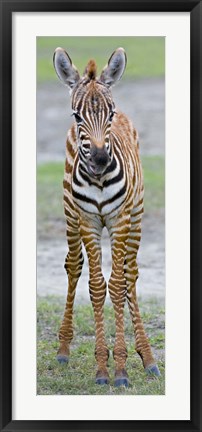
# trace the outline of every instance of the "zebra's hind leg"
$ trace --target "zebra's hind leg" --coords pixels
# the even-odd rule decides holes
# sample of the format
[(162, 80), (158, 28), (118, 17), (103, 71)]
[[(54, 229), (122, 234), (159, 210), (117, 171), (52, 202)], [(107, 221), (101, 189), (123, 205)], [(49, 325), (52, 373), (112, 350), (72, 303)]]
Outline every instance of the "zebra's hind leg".
[(106, 296), (106, 283), (101, 271), (101, 243), (100, 245), (102, 228), (101, 221), (97, 218), (93, 219), (89, 227), (87, 224), (82, 223), (81, 228), (81, 233), (88, 257), (89, 265), (89, 288), (90, 296), (94, 312), (96, 337), (95, 352), (95, 356), (97, 364), (96, 384), (109, 384), (109, 376), (107, 368), (107, 364), (109, 355), (109, 351), (107, 347), (104, 332), (104, 304)]
[(69, 346), (72, 340), (73, 336), (73, 308), (76, 289), (77, 283), (82, 271), (83, 261), (84, 261), (80, 237), (77, 236), (77, 242), (75, 238), (74, 242), (69, 241), (69, 252), (66, 257), (65, 264), (65, 268), (68, 275), (68, 290), (65, 309), (63, 320), (59, 332), (59, 336), (60, 346), (57, 355), (57, 360), (61, 363), (67, 363), (69, 359), (69, 355), (70, 351)]
[(151, 374), (158, 376), (161, 374), (156, 364), (153, 356), (148, 338), (145, 332), (139, 309), (137, 297), (136, 292), (136, 281), (138, 277), (138, 268), (135, 255), (128, 253), (125, 264), (125, 274), (127, 282), (127, 299), (134, 330), (136, 345), (136, 351), (140, 356), (142, 360), (146, 373)]

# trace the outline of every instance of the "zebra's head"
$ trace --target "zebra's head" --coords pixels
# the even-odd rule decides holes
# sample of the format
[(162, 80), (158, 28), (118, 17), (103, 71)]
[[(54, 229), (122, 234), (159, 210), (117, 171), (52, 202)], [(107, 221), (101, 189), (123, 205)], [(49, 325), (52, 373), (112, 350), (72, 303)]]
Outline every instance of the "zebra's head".
[(77, 132), (79, 155), (81, 163), (91, 176), (100, 176), (106, 171), (112, 160), (113, 153), (110, 141), (110, 130), (115, 112), (115, 107), (110, 88), (113, 85), (122, 77), (126, 64), (126, 55), (123, 48), (119, 48), (113, 52), (107, 64), (102, 71), (98, 78), (96, 74), (96, 64), (94, 60), (90, 60), (85, 69), (83, 76), (80, 77), (78, 70), (72, 63), (71, 59), (64, 49), (58, 47), (55, 51), (53, 59), (55, 69), (58, 76), (63, 83), (69, 87), (72, 100), (72, 108), (74, 117), (77, 124)]

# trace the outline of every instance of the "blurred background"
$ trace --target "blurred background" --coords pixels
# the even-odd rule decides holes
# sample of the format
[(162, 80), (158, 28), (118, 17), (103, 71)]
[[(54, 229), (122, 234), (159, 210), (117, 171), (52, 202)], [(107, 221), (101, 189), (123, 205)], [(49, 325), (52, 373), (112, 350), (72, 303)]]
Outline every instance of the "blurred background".
[[(165, 145), (165, 81), (164, 77), (165, 65), (165, 38), (157, 37), (37, 37), (37, 226), (38, 240), (37, 244), (38, 254), (38, 294), (66, 294), (66, 276), (63, 269), (64, 258), (67, 251), (65, 235), (65, 221), (63, 215), (62, 192), (62, 185), (65, 155), (65, 143), (67, 131), (72, 122), (71, 113), (71, 105), (68, 89), (59, 81), (54, 70), (52, 60), (55, 48), (60, 46), (66, 49), (81, 74), (84, 70), (87, 63), (90, 58), (96, 59), (99, 74), (114, 50), (121, 45), (127, 53), (127, 66), (122, 79), (112, 90), (116, 106), (130, 117), (139, 134), (141, 158), (143, 166), (145, 186), (145, 213), (143, 221), (142, 241), (138, 259), (140, 270), (140, 277), (138, 283), (138, 291), (140, 295), (155, 295), (164, 297), (164, 171)], [(88, 268), (86, 260), (75, 301), (84, 301), (89, 299), (88, 290)], [(104, 229), (103, 236), (103, 269), (107, 280), (110, 274), (111, 257), (107, 235)]]

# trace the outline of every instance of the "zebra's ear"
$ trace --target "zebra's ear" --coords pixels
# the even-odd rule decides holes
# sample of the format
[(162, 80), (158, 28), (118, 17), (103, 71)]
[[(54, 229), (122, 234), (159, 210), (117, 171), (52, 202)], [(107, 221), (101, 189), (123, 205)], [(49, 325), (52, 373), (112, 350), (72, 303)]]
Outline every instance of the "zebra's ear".
[(66, 85), (72, 90), (79, 80), (80, 78), (79, 72), (73, 64), (71, 59), (65, 50), (59, 47), (55, 50), (53, 58), (53, 62), (55, 69), (56, 72), (61, 81)]
[(125, 51), (123, 48), (117, 48), (112, 54), (108, 62), (108, 63), (103, 70), (100, 76), (100, 81), (109, 86), (111, 86), (115, 84), (122, 76), (126, 67), (127, 59)]

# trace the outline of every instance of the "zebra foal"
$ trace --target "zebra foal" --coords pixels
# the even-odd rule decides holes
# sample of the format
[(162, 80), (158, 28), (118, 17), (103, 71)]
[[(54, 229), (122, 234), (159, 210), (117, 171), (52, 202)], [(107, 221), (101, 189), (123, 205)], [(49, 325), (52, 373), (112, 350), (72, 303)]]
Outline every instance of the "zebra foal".
[(106, 283), (102, 273), (101, 252), (101, 236), (103, 227), (106, 226), (111, 240), (112, 269), (108, 287), (115, 313), (116, 333), (113, 353), (115, 364), (115, 386), (129, 385), (129, 379), (125, 368), (127, 353), (124, 337), (124, 305), (127, 300), (133, 324), (137, 351), (141, 357), (145, 370), (149, 373), (160, 374), (153, 357), (148, 339), (145, 333), (138, 306), (136, 294), (136, 281), (138, 277), (138, 268), (136, 259), (141, 237), (141, 220), (143, 212), (143, 200), (144, 190), (141, 165), (139, 155), (137, 132), (128, 118), (116, 109), (110, 89), (122, 76), (126, 65), (126, 55), (123, 48), (118, 48), (111, 56), (101, 75), (97, 77), (95, 60), (89, 61), (82, 77), (63, 48), (56, 48), (53, 60), (56, 72), (61, 81), (68, 86), (70, 91), (73, 114), (75, 120), (67, 135), (65, 171), (63, 184), (64, 188), (64, 208), (67, 226), (66, 232), (69, 250), (65, 262), (65, 268), (68, 275), (68, 291), (64, 316), (59, 333), (60, 346), (57, 357), (59, 362), (67, 362), (70, 352), (69, 348), (73, 335), (73, 307), (77, 283), (81, 274), (83, 262), (82, 241), (85, 246), (89, 263), (89, 290), (94, 312), (96, 337), (95, 354), (97, 363), (96, 384), (109, 384), (107, 365), (109, 354), (104, 333), (103, 311), (106, 294)]

